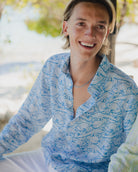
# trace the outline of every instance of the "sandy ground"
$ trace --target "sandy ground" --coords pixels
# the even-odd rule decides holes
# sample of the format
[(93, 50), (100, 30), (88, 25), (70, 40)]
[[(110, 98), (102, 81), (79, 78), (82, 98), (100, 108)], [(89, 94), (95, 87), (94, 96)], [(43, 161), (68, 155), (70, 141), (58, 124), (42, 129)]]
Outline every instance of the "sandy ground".
[[(31, 33), (32, 37), (27, 36), (26, 40), (20, 40), (19, 44), (9, 44), (1, 45), (0, 50), (0, 118), (3, 122), (4, 126), (7, 121), (2, 119), (4, 119), (7, 113), (7, 119), (11, 117), (12, 115), (16, 114), (19, 108), (25, 99), (34, 82), (46, 59), (52, 55), (64, 51), (60, 48), (63, 44), (63, 41), (59, 38), (55, 39), (49, 38), (51, 37), (45, 38), (41, 37), (37, 38)], [(123, 28), (119, 34), (117, 39), (116, 50), (116, 58), (115, 62), (118, 67), (129, 75), (132, 75), (138, 86), (138, 36), (137, 38), (138, 32), (138, 26), (133, 25), (129, 26), (128, 25)], [(50, 122), (41, 132), (32, 137), (30, 141), (24, 145), (18, 148), (14, 153), (24, 151), (33, 150), (40, 147), (40, 143), (43, 136), (49, 131), (52, 124)], [(127, 42), (132, 43), (137, 45), (123, 44), (121, 42)], [(33, 43), (30, 44), (27, 38), (30, 40), (33, 36)], [(0, 128), (3, 128), (2, 123), (0, 123)]]

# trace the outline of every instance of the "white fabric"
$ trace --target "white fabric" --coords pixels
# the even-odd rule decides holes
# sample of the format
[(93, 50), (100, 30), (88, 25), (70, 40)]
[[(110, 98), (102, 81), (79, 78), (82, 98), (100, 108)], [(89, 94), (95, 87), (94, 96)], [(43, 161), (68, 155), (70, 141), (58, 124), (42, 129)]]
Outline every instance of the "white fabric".
[(134, 124), (133, 125), (131, 130), (127, 137), (126, 141), (120, 146), (116, 154), (113, 154), (111, 157), (111, 162), (109, 164), (108, 172), (138, 172), (138, 115), (137, 118)]
[(8, 156), (6, 156), (3, 158), (5, 159), (0, 161), (0, 172), (10, 172), (8, 171), (15, 172), (54, 172), (50, 166), (50, 168), (46, 167), (45, 159), (43, 153), (42, 149), (38, 149), (40, 150), (29, 152), (21, 153)]

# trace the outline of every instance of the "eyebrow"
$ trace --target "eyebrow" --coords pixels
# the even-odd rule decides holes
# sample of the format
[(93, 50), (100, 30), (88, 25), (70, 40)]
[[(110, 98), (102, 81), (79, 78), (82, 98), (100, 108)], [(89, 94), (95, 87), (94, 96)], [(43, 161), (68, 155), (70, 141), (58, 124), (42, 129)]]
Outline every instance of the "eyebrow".
[(77, 18), (76, 20), (86, 21), (86, 19), (82, 18)]
[(107, 23), (106, 21), (98, 21), (98, 23), (104, 24), (108, 24)]
[[(96, 23), (107, 24), (107, 21), (102, 20), (104, 21), (99, 21)], [(75, 20), (86, 21), (86, 19), (82, 18), (75, 18), (77, 19)]]

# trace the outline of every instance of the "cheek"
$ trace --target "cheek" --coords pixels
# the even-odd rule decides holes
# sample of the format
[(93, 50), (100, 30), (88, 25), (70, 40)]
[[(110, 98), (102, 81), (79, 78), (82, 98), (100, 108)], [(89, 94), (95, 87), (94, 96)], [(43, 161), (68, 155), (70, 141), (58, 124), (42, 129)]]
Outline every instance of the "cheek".
[(69, 31), (69, 35), (73, 37), (77, 37), (78, 36), (82, 33), (82, 29), (80, 28), (78, 28), (74, 26), (73, 26), (71, 27), (70, 27), (68, 31)]
[(73, 35), (69, 35), (69, 37), (70, 47), (73, 47), (75, 43), (73, 42), (75, 41)]
[(78, 40), (80, 36), (80, 35), (76, 29), (72, 29), (70, 33), (69, 31), (69, 37), (70, 43), (75, 43), (77, 40), (78, 42)]
[(106, 39), (106, 34), (104, 33), (100, 33), (98, 36), (99, 42), (103, 43)]
[(79, 29), (72, 29), (70, 36), (74, 37), (74, 38), (79, 36), (80, 35), (80, 31), (77, 30)]

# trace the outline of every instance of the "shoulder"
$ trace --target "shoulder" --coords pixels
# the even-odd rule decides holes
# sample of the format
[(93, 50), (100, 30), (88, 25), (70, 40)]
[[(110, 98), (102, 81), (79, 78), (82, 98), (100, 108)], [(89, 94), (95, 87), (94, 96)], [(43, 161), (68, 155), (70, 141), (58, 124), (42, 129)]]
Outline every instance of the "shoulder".
[(42, 75), (50, 77), (51, 76), (57, 76), (59, 75), (61, 70), (62, 70), (64, 64), (66, 63), (67, 59), (69, 59), (70, 55), (70, 53), (62, 53), (60, 54), (56, 54), (48, 58), (44, 64), (42, 68), (41, 73)]
[(114, 65), (108, 62), (108, 68), (106, 72), (106, 78), (104, 82), (104, 87), (103, 85), (105, 92), (111, 93), (109, 95), (118, 101), (127, 105), (129, 104), (134, 105), (137, 110), (138, 106), (138, 88), (136, 84), (133, 79), (117, 67)]
[(110, 79), (111, 78), (114, 84), (118, 85), (120, 87), (121, 85), (121, 87), (134, 89), (138, 91), (138, 88), (136, 84), (132, 78), (117, 67), (115, 65), (111, 64), (110, 65), (109, 71), (108, 75)]
[(59, 53), (61, 54), (56, 54), (52, 56), (49, 58), (48, 59), (46, 62), (47, 63), (52, 63), (59, 64), (65, 61), (67, 60), (65, 59), (68, 59), (70, 55), (70, 53)]
[(101, 72), (102, 70), (101, 75), (105, 77), (104, 84), (104, 85), (107, 90), (111, 90), (113, 92), (119, 93), (120, 95), (125, 94), (123, 95), (128, 95), (129, 93), (136, 94), (138, 95), (138, 88), (136, 84), (133, 79), (117, 67), (109, 62), (109, 61), (106, 56), (103, 56), (103, 59), (100, 66), (101, 66), (100, 70)]

